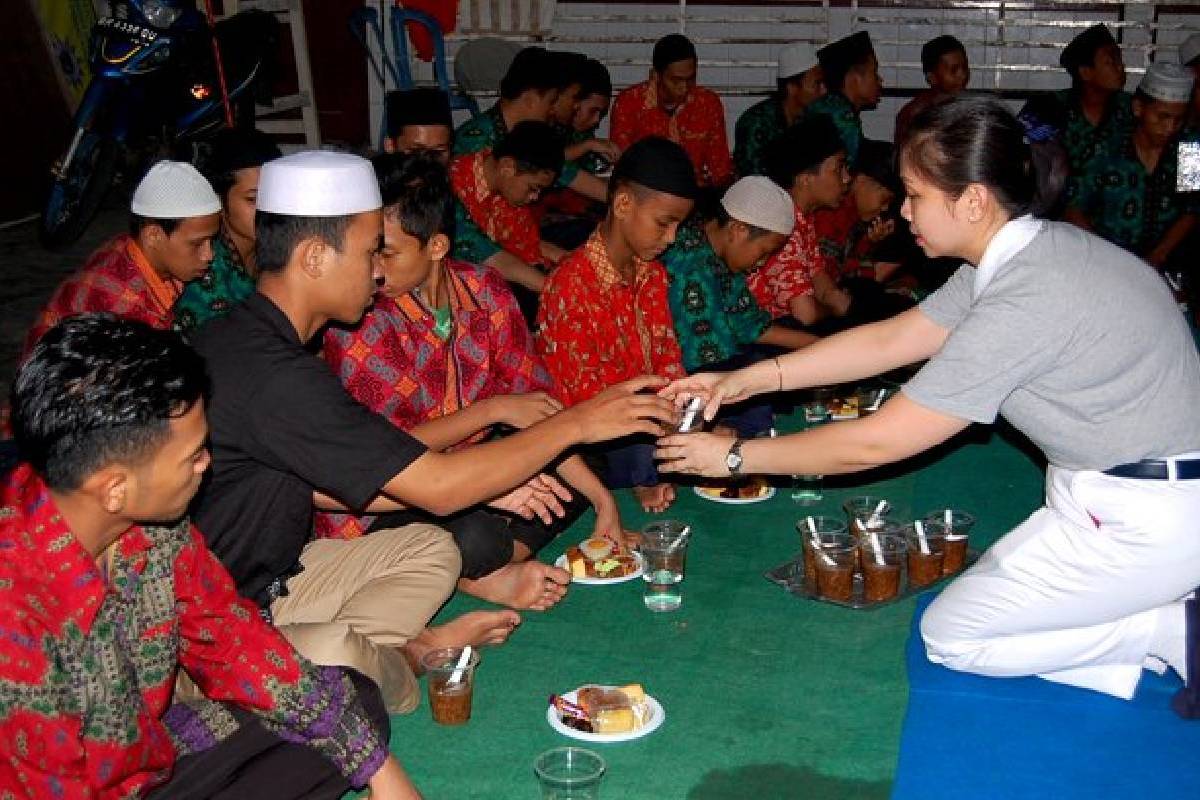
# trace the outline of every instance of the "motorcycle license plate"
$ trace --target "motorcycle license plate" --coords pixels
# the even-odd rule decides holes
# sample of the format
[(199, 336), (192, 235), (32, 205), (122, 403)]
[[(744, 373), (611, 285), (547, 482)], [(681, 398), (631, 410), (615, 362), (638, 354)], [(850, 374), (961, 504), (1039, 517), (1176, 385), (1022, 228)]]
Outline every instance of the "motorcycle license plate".
[(114, 18), (106, 17), (97, 21), (96, 25), (98, 29), (122, 34), (134, 40), (147, 44), (154, 42), (159, 36), (158, 32), (150, 28)]

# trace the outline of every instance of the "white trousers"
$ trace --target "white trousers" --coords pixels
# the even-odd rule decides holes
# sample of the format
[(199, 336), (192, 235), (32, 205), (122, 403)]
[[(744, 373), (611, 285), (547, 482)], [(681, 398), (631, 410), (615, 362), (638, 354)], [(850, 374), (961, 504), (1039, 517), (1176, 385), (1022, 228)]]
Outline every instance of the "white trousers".
[(1053, 467), (1048, 468), (1046, 505), (996, 543), (929, 606), (920, 627), (930, 660), (956, 670), (998, 677), (1032, 675), (1129, 699), (1134, 694), (1156, 626), (1163, 619), (1183, 619), (1158, 612), (1200, 586), (1200, 480), (1181, 481), (1120, 479), (1092, 471), (1074, 471)]

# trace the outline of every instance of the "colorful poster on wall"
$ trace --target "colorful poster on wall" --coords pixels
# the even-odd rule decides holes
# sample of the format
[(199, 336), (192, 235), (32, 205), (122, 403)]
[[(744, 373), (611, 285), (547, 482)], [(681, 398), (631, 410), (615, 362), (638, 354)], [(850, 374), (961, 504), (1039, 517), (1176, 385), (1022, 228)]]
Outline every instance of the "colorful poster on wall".
[(91, 29), (96, 17), (92, 0), (33, 0), (33, 6), (38, 14), (70, 106), (74, 108), (78, 103), (86, 87), (89, 76), (88, 45)]

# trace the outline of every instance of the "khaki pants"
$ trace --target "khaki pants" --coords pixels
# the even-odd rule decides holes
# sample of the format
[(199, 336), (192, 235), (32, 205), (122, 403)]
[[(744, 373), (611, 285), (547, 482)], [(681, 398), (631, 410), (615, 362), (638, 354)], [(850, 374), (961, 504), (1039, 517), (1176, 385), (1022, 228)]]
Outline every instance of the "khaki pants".
[(271, 611), (276, 626), (301, 654), (318, 665), (350, 666), (374, 680), (380, 688), (388, 713), (407, 713), (418, 707), (420, 687), (400, 648), (425, 629), (429, 621), (454, 591), (460, 572), (460, 554), (449, 532), (430, 524), (411, 524), (351, 540), (318, 539), (308, 544), (301, 555), (302, 572), (287, 581), (288, 594), (272, 603)]

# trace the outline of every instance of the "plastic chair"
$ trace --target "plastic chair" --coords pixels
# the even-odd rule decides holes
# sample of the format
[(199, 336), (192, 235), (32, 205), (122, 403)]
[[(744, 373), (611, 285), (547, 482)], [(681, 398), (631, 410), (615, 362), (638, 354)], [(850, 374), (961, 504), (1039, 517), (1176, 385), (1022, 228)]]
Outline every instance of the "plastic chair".
[[(388, 81), (389, 75), (393, 86), (399, 86), (401, 77), (396, 65), (389, 55), (385, 37), (379, 22), (377, 9), (364, 7), (352, 12), (348, 20), (348, 26), (352, 34), (362, 47), (374, 75), (379, 85), (381, 95), (386, 96), (388, 89)], [(386, 112), (381, 117), (379, 135), (376, 145), (381, 151), (387, 134), (387, 117)], [(372, 34), (378, 48), (381, 59), (377, 62), (367, 41), (368, 33)]]
[(390, 21), (393, 43), (393, 49), (395, 64), (400, 76), (396, 85), (401, 89), (410, 89), (415, 87), (409, 64), (409, 52), (406, 22), (414, 22), (427, 30), (433, 43), (434, 51), (433, 65), (435, 78), (438, 85), (447, 95), (451, 109), (465, 110), (474, 115), (479, 114), (479, 107), (473, 98), (454, 89), (450, 81), (445, 56), (445, 44), (443, 32), (434, 19), (422, 12), (395, 6), (391, 9)]

